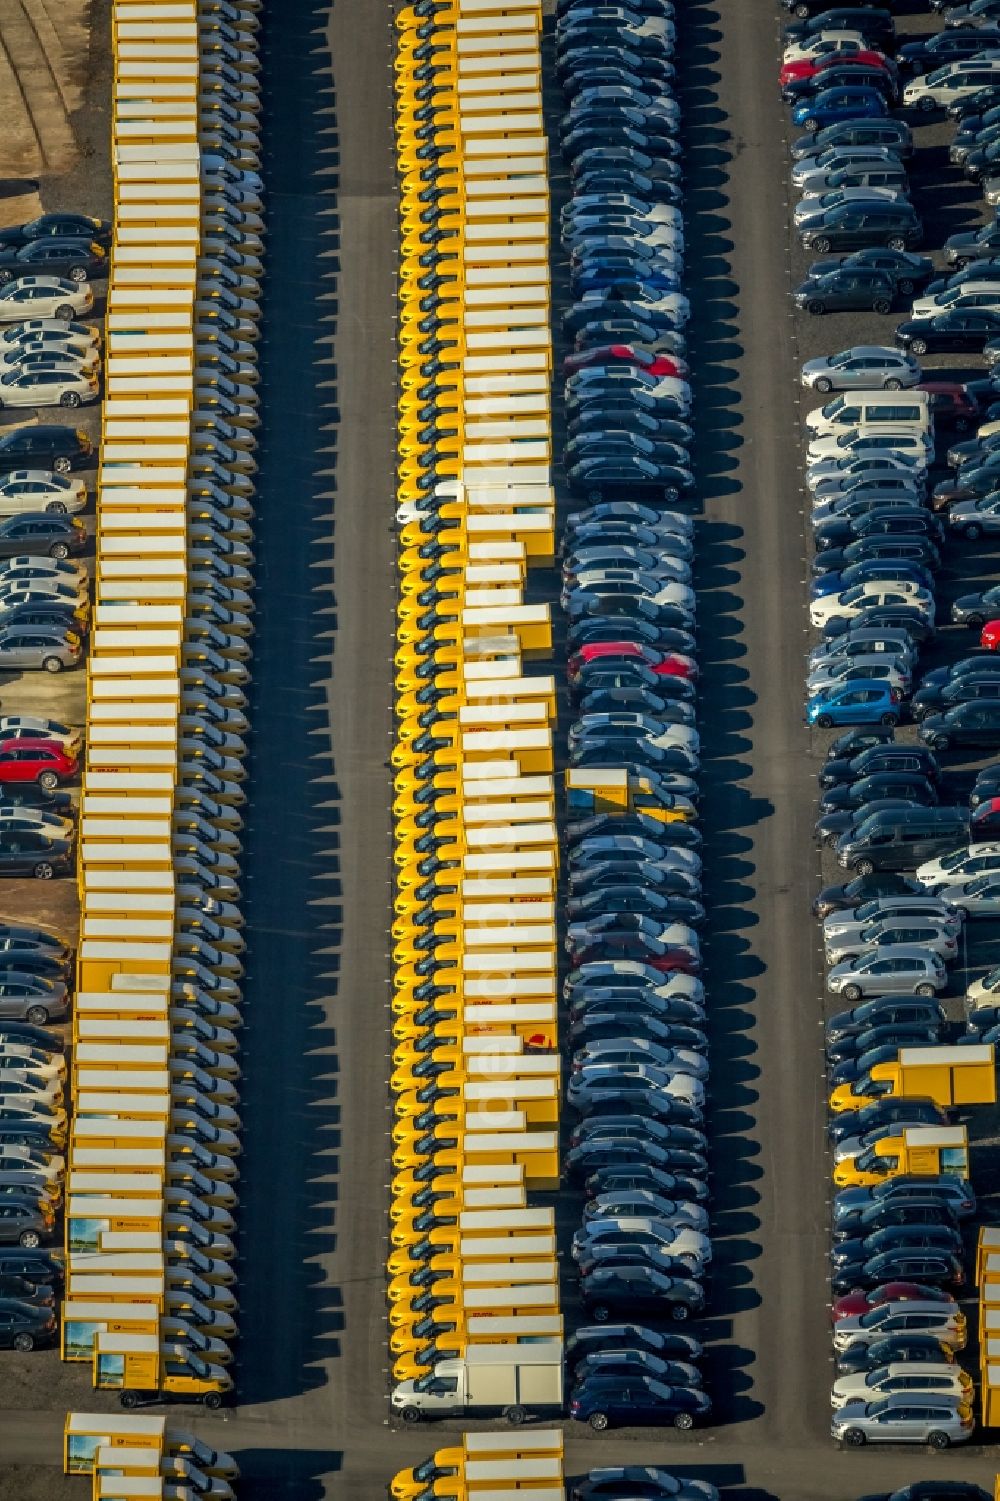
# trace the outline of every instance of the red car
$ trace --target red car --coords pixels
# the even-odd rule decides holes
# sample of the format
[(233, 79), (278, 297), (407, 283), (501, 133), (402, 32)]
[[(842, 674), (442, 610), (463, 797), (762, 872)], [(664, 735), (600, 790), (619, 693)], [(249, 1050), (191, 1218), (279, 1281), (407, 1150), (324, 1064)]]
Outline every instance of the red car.
[(970, 821), (970, 841), (986, 840), (995, 841), (1000, 837), (1000, 796), (984, 800), (973, 812)]
[(697, 664), (690, 656), (677, 652), (664, 652), (651, 647), (626, 641), (616, 642), (602, 642), (585, 645), (571, 656), (568, 663), (568, 672), (571, 680), (578, 676), (583, 664), (597, 659), (614, 658), (637, 658), (658, 675), (676, 675), (694, 680), (698, 674)]
[(18, 739), (0, 743), (0, 783), (15, 782), (36, 782), (49, 791), (77, 774), (78, 762), (76, 758), (67, 754), (64, 746), (56, 740), (40, 739)]
[(983, 648), (993, 651), (1000, 649), (1000, 620), (994, 619), (985, 623), (981, 631), (980, 644)]
[(569, 354), (564, 361), (564, 371), (572, 372), (588, 366), (613, 364), (624, 362), (640, 368), (650, 375), (685, 379), (689, 371), (685, 361), (662, 354), (654, 354), (640, 346), (621, 344), (598, 346)]
[(832, 1307), (832, 1319), (834, 1323), (843, 1318), (863, 1314), (873, 1308), (895, 1301), (922, 1300), (944, 1302), (954, 1302), (952, 1296), (938, 1288), (904, 1281), (885, 1283), (871, 1291), (855, 1291), (836, 1299)]
[(782, 87), (793, 80), (814, 78), (830, 67), (841, 67), (849, 65), (878, 66), (888, 70), (888, 59), (880, 52), (864, 49), (852, 50), (842, 49), (819, 58), (801, 59), (781, 66), (779, 77), (779, 83)]
[(967, 431), (974, 426), (980, 415), (980, 406), (968, 395), (965, 385), (959, 382), (941, 381), (924, 381), (914, 388), (928, 393), (931, 398), (930, 405), (935, 420), (954, 427), (957, 431)]

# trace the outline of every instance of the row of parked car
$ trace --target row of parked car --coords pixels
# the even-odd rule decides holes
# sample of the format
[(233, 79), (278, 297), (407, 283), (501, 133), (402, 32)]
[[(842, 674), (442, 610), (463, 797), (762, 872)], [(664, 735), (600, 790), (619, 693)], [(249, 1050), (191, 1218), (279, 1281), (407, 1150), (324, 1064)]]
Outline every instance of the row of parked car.
[[(556, 32), (557, 68), (567, 101), (562, 140), (573, 190), (561, 218), (562, 242), (569, 253), (572, 301), (562, 323), (575, 348), (566, 359), (567, 475), (578, 498), (566, 520), (562, 543), (562, 606), (568, 618), (569, 686), (573, 715), (568, 734), (568, 764), (579, 771), (623, 770), (649, 811), (569, 814), (565, 832), (569, 971), (564, 988), (570, 1063), (566, 1099), (578, 1115), (562, 1164), (570, 1182), (584, 1185), (588, 1198), (572, 1246), (584, 1307), (593, 1319), (566, 1342), (569, 1413), (599, 1431), (613, 1424), (670, 1424), (686, 1430), (709, 1415), (697, 1341), (630, 1322), (640, 1318), (684, 1320), (703, 1312), (711, 1258), (704, 1107), (708, 1062), (698, 929), (702, 922), (700, 834), (695, 824), (700, 750), (696, 719), (694, 529), (691, 518), (663, 507), (692, 490), (690, 404), (684, 329), (690, 312), (682, 288), (684, 260), (679, 112), (674, 93), (675, 7), (667, 0), (639, 0), (625, 9), (597, 11), (584, 0), (560, 0)], [(612, 1487), (627, 1495), (704, 1495), (667, 1477), (640, 1491), (626, 1472), (608, 1471)]]
[[(955, 791), (937, 756), (954, 745), (1000, 747), (1000, 699), (986, 682), (998, 664), (988, 652), (919, 677), (919, 660), (938, 628), (936, 583), (946, 546), (972, 526), (972, 541), (983, 533), (953, 484), (949, 503), (934, 504), (933, 472), (943, 431), (967, 432), (997, 399), (991, 376), (965, 386), (929, 377), (918, 361), (928, 352), (983, 349), (1000, 331), (1000, 305), (976, 269), (938, 276), (931, 257), (915, 253), (924, 229), (909, 197), (907, 169), (914, 145), (911, 125), (891, 112), (899, 105), (930, 111), (1000, 79), (1000, 31), (974, 11), (937, 35), (895, 47), (891, 18), (866, 6), (843, 7), (834, 17), (809, 4), (783, 61), (782, 86), (798, 103), (796, 118), (812, 135), (793, 143), (793, 184), (816, 195), (795, 211), (801, 242), (819, 253), (852, 252), (812, 265), (794, 299), (812, 315), (868, 309), (881, 316), (912, 304), (891, 345), (874, 342), (807, 362), (801, 383), (832, 398), (807, 416), (806, 474), (814, 542), (809, 617), (823, 638), (808, 656), (806, 722), (821, 728), (843, 727), (821, 771), (817, 838), (852, 878), (817, 897), (829, 990), (852, 1004), (826, 1020), (826, 1055), (834, 1184), (831, 1241), (832, 1312), (837, 1375), (831, 1392), (833, 1437), (851, 1447), (871, 1442), (926, 1442), (939, 1449), (971, 1437), (973, 1380), (955, 1360), (968, 1334), (954, 1295), (964, 1286), (963, 1227), (976, 1208), (971, 1186), (951, 1173), (924, 1176), (896, 1170), (879, 1149), (911, 1128), (947, 1126), (947, 1112), (933, 1100), (888, 1094), (878, 1071), (906, 1047), (943, 1045), (953, 1030), (939, 997), (949, 987), (948, 966), (967, 959), (967, 922), (992, 913), (988, 872), (992, 767), (965, 797)], [(903, 743), (896, 728), (906, 718), (919, 723), (917, 743)], [(975, 465), (982, 447), (959, 441), (951, 452)], [(978, 1042), (987, 1028), (975, 1024), (964, 1037)]]

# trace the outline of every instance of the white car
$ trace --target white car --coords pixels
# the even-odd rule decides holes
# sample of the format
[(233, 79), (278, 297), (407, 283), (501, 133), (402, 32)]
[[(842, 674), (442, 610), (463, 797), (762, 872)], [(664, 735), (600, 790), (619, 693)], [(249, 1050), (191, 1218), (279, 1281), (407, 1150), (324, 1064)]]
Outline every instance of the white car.
[(60, 514), (75, 513), (83, 509), (87, 501), (87, 486), (82, 480), (44, 470), (14, 470), (0, 481), (0, 516), (43, 511)]
[(79, 284), (49, 276), (24, 276), (0, 286), (0, 322), (21, 322), (27, 315), (71, 321), (78, 314), (85, 314), (93, 309), (94, 301), (93, 291), (88, 283)]
[(74, 820), (39, 808), (4, 805), (0, 809), (0, 837), (10, 837), (16, 832), (22, 832), (29, 829), (40, 830), (53, 837), (66, 838), (70, 837), (75, 826)]
[(868, 609), (890, 604), (897, 604), (919, 610), (932, 626), (935, 618), (935, 600), (932, 592), (910, 580), (899, 580), (883, 583), (875, 581), (857, 585), (841, 593), (823, 596), (810, 602), (810, 621), (816, 627), (821, 628), (830, 620), (839, 616), (852, 618)]
[(994, 309), (1000, 306), (1000, 286), (995, 282), (971, 280), (959, 285), (945, 289), (933, 295), (917, 298), (913, 303), (911, 316), (915, 318), (930, 317), (944, 311), (983, 307)]
[(1000, 993), (1000, 970), (995, 968), (990, 970), (969, 986), (966, 993), (964, 1010), (968, 1013), (977, 1006), (995, 1004)]
[(793, 222), (798, 226), (807, 219), (845, 203), (878, 201), (898, 203), (909, 201), (907, 193), (893, 189), (880, 187), (845, 187), (813, 194), (807, 194), (801, 198), (793, 213)]
[(64, 583), (71, 583), (76, 587), (82, 586), (86, 592), (88, 584), (88, 573), (85, 565), (68, 559), (59, 559), (28, 554), (18, 554), (0, 563), (0, 586), (17, 582), (21, 586), (38, 578), (53, 577)]
[(96, 374), (89, 374), (82, 370), (75, 371), (71, 368), (35, 370), (24, 372), (17, 366), (0, 376), (0, 408), (19, 407), (60, 406), (74, 408), (97, 401), (99, 397), (99, 384)]
[(5, 327), (0, 334), (0, 350), (5, 351), (14, 345), (37, 344), (76, 348), (85, 353), (90, 348), (99, 349), (101, 342), (99, 331), (87, 324), (48, 318), (34, 318)]
[(90, 344), (83, 347), (72, 341), (59, 342), (50, 335), (36, 339), (16, 341), (8, 345), (0, 346), (0, 367), (4, 372), (16, 368), (23, 371), (35, 368), (66, 368), (72, 370), (84, 369), (96, 373), (100, 366), (100, 353), (97, 346)]
[(972, 1379), (964, 1369), (956, 1364), (898, 1362), (863, 1373), (842, 1377), (835, 1381), (831, 1393), (831, 1405), (836, 1410), (853, 1400), (874, 1401), (880, 1397), (896, 1394), (911, 1394), (915, 1404), (919, 1403), (921, 1394), (948, 1394), (972, 1404)]
[(904, 108), (916, 107), (928, 111), (947, 106), (1000, 81), (1000, 51), (992, 51), (977, 58), (948, 63), (930, 73), (913, 79), (906, 85), (901, 102)]
[[(86, 598), (82, 599), (73, 589), (53, 580), (35, 580), (30, 586), (0, 587), (0, 613), (15, 609), (17, 607), (43, 601), (47, 604), (57, 603), (65, 606), (68, 611), (83, 612), (87, 603)], [(85, 616), (81, 613), (81, 620)]]
[(1000, 872), (1000, 843), (982, 842), (968, 847), (964, 846), (919, 866), (915, 873), (916, 881), (937, 895), (937, 889), (985, 873)]
[(17, 1076), (23, 1072), (58, 1083), (65, 1078), (67, 1070), (65, 1056), (61, 1054), (43, 1055), (28, 1042), (18, 1042), (15, 1038), (5, 1037), (0, 1039), (0, 1080), (9, 1072)]
[(782, 64), (788, 64), (800, 61), (817, 60), (832, 52), (867, 50), (870, 42), (858, 31), (850, 31), (823, 30), (785, 48), (782, 57)]
[(834, 658), (823, 661), (808, 673), (806, 687), (810, 696), (838, 685), (851, 677), (866, 675), (866, 668), (872, 677), (883, 680), (903, 695), (908, 695), (912, 682), (912, 671), (909, 665), (887, 652), (866, 654), (850, 658)]
[(925, 465), (933, 460), (933, 441), (927, 434), (913, 427), (895, 429), (865, 426), (811, 437), (806, 456), (807, 463), (811, 471), (814, 464), (830, 459), (836, 459), (851, 454), (861, 454), (875, 451), (882, 453), (897, 451), (905, 455), (922, 458)]

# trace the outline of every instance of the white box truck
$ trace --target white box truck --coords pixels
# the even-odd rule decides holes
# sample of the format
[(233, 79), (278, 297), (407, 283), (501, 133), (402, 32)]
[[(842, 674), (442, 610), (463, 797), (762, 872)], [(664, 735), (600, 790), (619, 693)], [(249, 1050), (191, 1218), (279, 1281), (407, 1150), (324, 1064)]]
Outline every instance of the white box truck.
[(440, 1360), (426, 1376), (400, 1383), (394, 1388), (390, 1399), (393, 1413), (409, 1423), (432, 1417), (450, 1417), (466, 1414), (485, 1417), (499, 1413), (513, 1426), (522, 1423), (531, 1414), (561, 1412), (563, 1401), (563, 1340), (542, 1340), (527, 1344), (469, 1345), (463, 1358)]

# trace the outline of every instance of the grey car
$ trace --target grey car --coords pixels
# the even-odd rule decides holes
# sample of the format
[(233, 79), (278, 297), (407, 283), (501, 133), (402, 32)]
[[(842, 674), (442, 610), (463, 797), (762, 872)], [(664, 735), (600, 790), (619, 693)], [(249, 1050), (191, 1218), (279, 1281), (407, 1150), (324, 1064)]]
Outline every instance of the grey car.
[(971, 1409), (955, 1398), (915, 1392), (911, 1395), (899, 1394), (873, 1402), (851, 1401), (834, 1413), (831, 1424), (831, 1437), (850, 1447), (859, 1447), (869, 1442), (927, 1444), (938, 1450), (969, 1440), (974, 1430), (975, 1422)]
[(48, 1202), (4, 1195), (0, 1197), (0, 1244), (18, 1245), (32, 1250), (51, 1237), (54, 1224), (54, 1210)]
[(981, 916), (992, 916), (1000, 914), (1000, 875), (982, 875), (961, 883), (940, 888), (938, 894), (941, 900), (967, 913), (970, 917)]
[(915, 385), (923, 378), (920, 364), (912, 356), (887, 346), (855, 346), (828, 357), (818, 357), (808, 361), (802, 366), (801, 379), (803, 385), (819, 392), (859, 388), (868, 389), (901, 389)]
[(828, 176), (834, 172), (866, 168), (886, 168), (898, 170), (902, 167), (900, 156), (891, 147), (876, 146), (834, 146), (795, 162), (791, 172), (791, 182), (793, 187), (803, 192), (822, 191)]
[(841, 994), (852, 1003), (867, 996), (893, 993), (932, 996), (945, 988), (947, 981), (944, 963), (937, 955), (926, 951), (923, 947), (897, 945), (890, 952), (868, 952), (835, 965), (827, 974), (827, 987), (831, 992)]
[(884, 952), (887, 948), (916, 947), (936, 955), (946, 962), (955, 958), (958, 951), (958, 937), (954, 927), (936, 919), (927, 917), (899, 917), (888, 915), (824, 937), (827, 962), (837, 965), (851, 957), (877, 949)]
[(963, 915), (944, 895), (926, 896), (905, 893), (875, 898), (852, 909), (836, 911), (826, 916), (823, 921), (824, 942), (828, 943), (843, 936), (849, 936), (874, 922), (889, 918), (912, 918), (928, 919), (939, 924), (946, 930), (957, 935), (962, 929)]
[(0, 671), (45, 670), (54, 673), (80, 665), (83, 659), (82, 640), (76, 632), (38, 625), (30, 626), (9, 626), (0, 631)]
[(0, 975), (0, 1018), (26, 1020), (35, 1025), (41, 1025), (64, 1018), (68, 1009), (68, 990), (63, 982), (36, 975), (8, 971)]

